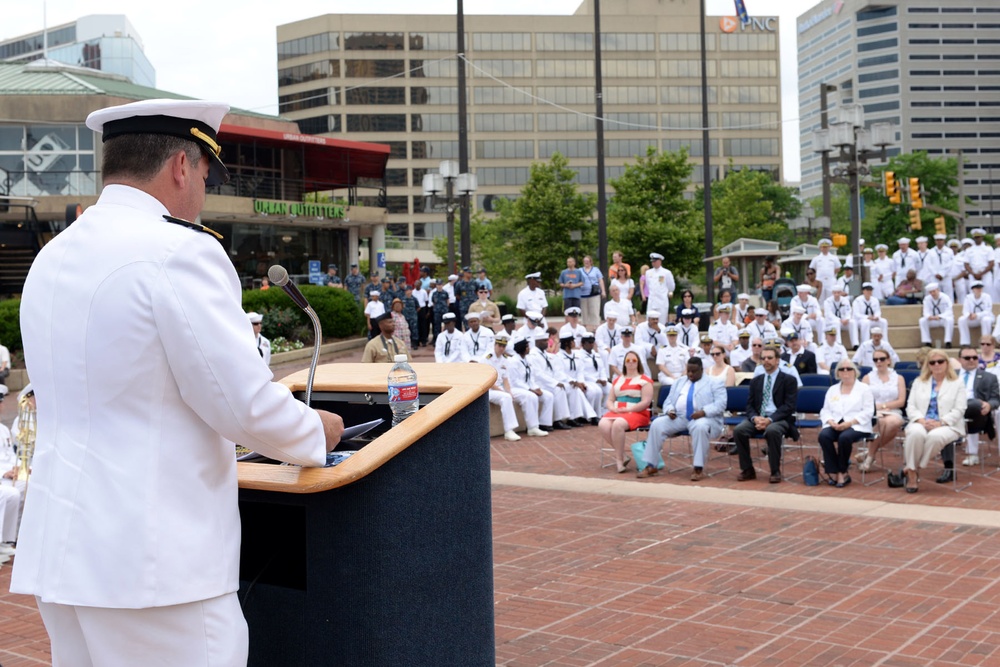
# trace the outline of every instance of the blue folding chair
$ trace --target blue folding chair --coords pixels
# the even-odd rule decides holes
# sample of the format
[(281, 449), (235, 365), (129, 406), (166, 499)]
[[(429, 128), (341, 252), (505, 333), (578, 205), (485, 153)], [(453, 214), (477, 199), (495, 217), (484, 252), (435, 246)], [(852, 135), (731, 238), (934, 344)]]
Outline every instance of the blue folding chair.
[(896, 371), (914, 369), (919, 370), (919, 367), (916, 361), (900, 361), (893, 366)]
[(909, 389), (915, 379), (919, 376), (921, 371), (918, 369), (900, 369), (897, 364), (896, 370), (897, 374), (904, 378), (905, 388)]
[(803, 387), (819, 387), (828, 388), (833, 383), (833, 379), (829, 374), (823, 373), (817, 373), (813, 374), (801, 374), (800, 377)]

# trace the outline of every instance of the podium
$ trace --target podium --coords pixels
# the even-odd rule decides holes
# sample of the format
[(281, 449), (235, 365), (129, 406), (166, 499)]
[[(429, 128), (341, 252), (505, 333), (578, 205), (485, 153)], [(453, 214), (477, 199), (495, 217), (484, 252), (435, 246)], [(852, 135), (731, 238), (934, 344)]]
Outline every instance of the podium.
[[(494, 368), (479, 364), (413, 364), (420, 383), (421, 409), (395, 429), (387, 430), (338, 466), (320, 469), (249, 463), (238, 463), (242, 539), (239, 595), (250, 632), (250, 666), (398, 667), (493, 666), (495, 662), (488, 388), (496, 381)], [(385, 379), (391, 364), (330, 364), (317, 369), (311, 405), (339, 413), (348, 426), (380, 416), (391, 422)], [(307, 374), (304, 370), (281, 381), (303, 398)]]

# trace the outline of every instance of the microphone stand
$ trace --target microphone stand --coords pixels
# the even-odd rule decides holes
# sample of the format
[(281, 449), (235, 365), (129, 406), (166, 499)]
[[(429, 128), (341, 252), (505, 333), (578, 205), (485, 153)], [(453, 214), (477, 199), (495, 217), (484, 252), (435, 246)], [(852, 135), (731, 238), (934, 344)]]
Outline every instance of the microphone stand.
[(295, 284), (290, 281), (287, 270), (280, 265), (272, 265), (268, 271), (268, 279), (274, 285), (278, 286), (306, 313), (313, 325), (314, 339), (314, 347), (307, 382), (305, 402), (307, 406), (311, 407), (311, 397), (315, 373), (319, 358), (322, 339), (322, 328), (318, 317), (314, 310)]
[(314, 335), (314, 346), (308, 376), (306, 391), (305, 402), (307, 406), (311, 407), (311, 397), (315, 374), (319, 359), (322, 337), (322, 330), (320, 321), (317, 315), (310, 305), (304, 311), (312, 322)]

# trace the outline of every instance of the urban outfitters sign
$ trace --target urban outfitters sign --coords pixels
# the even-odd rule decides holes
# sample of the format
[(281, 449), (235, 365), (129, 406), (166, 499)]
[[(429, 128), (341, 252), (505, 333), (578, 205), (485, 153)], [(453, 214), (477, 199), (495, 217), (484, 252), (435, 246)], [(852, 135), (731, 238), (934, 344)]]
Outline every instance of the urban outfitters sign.
[(254, 212), (258, 214), (269, 215), (312, 217), (319, 217), (331, 219), (344, 219), (345, 210), (343, 205), (334, 204), (288, 202), (269, 200), (254, 200)]

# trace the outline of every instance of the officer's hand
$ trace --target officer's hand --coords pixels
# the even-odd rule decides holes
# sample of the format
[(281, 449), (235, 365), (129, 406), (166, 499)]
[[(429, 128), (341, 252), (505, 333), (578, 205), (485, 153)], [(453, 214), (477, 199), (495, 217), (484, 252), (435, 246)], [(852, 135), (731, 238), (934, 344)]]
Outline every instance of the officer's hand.
[(326, 441), (326, 452), (333, 451), (339, 442), (344, 431), (344, 425), (342, 417), (336, 414), (323, 410), (316, 410), (320, 417), (324, 428), (324, 434)]

